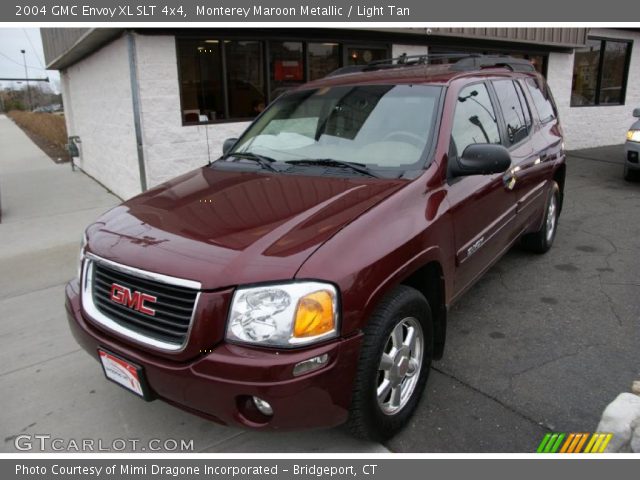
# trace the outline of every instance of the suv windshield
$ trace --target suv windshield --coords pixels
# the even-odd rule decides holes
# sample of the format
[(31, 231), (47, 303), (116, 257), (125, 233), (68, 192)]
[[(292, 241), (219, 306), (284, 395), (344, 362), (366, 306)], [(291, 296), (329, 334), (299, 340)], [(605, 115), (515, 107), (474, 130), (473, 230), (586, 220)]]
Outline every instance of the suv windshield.
[(282, 97), (266, 110), (241, 138), (236, 147), (228, 156), (251, 153), (268, 157), (279, 162), (295, 162), (303, 160), (335, 160), (371, 168), (408, 169), (424, 162), (423, 154), (431, 144), (441, 87), (417, 85), (366, 85), (362, 86), (340, 86), (298, 91)]

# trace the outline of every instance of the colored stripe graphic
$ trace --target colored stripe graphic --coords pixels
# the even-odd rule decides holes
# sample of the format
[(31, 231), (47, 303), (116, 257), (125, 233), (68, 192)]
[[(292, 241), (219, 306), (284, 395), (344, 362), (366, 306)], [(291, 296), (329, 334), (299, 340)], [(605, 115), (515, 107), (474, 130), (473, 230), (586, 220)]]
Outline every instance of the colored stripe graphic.
[[(546, 433), (537, 449), (537, 453), (603, 453), (612, 438), (612, 433), (596, 433), (592, 434), (588, 433)], [(586, 448), (583, 449), (586, 442)]]
[(587, 433), (581, 433), (582, 437), (576, 447), (575, 451), (572, 453), (580, 453), (585, 443), (589, 437), (589, 434)]
[(591, 440), (587, 446), (584, 453), (603, 453), (605, 449), (612, 437), (612, 434), (601, 433), (597, 433), (593, 435)]
[(560, 449), (560, 453), (567, 453), (568, 448), (573, 441), (576, 436), (576, 434), (575, 433), (571, 433), (567, 438), (567, 439), (563, 445), (561, 451)]
[(551, 434), (549, 433), (547, 433), (542, 440), (537, 449), (537, 453), (543, 453), (544, 451), (544, 449), (551, 436)]

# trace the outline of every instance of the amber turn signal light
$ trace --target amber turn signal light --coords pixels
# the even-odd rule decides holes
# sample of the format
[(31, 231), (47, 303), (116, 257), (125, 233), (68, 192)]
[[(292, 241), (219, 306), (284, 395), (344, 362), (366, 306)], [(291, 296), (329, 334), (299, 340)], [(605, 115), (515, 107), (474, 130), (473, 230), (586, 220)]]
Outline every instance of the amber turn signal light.
[(321, 290), (306, 295), (299, 300), (296, 310), (294, 329), (294, 336), (299, 338), (304, 337), (318, 336), (331, 331), (335, 328), (334, 301), (333, 297), (329, 291)]

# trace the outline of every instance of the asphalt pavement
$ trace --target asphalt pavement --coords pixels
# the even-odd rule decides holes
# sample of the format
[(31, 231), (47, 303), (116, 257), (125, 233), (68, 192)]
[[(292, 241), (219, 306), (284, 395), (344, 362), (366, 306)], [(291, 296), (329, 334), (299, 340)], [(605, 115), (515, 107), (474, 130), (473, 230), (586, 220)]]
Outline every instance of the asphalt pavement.
[(640, 379), (640, 185), (623, 181), (623, 150), (620, 145), (571, 152), (568, 159), (564, 206), (553, 248), (544, 255), (531, 254), (515, 247), (485, 275), (450, 311), (445, 355), (442, 361), (436, 362), (422, 402), (410, 425), (386, 445), (393, 451), (404, 452), (534, 452), (546, 432), (592, 432), (596, 428), (603, 410), (620, 392), (629, 391), (633, 380)]
[(553, 250), (541, 257), (514, 248), (451, 309), (445, 358), (435, 364), (421, 405), (408, 427), (384, 446), (355, 440), (342, 429), (287, 433), (246, 431), (216, 425), (159, 402), (146, 403), (105, 380), (98, 364), (76, 345), (67, 328), (63, 302), (64, 283), (74, 276), (81, 234), (86, 225), (120, 200), (81, 172), (71, 172), (69, 165), (56, 165), (8, 119), (0, 115), (0, 185), (3, 213), (0, 229), (0, 381), (0, 452), (15, 452), (15, 439), (21, 435), (47, 435), (65, 440), (100, 439), (109, 445), (115, 439), (139, 439), (142, 445), (152, 439), (193, 440), (194, 452), (387, 452), (533, 452), (545, 432), (593, 431), (606, 404), (640, 377), (639, 333), (640, 329), (640, 261), (640, 185), (623, 182), (620, 146), (574, 152), (569, 160), (565, 204)]

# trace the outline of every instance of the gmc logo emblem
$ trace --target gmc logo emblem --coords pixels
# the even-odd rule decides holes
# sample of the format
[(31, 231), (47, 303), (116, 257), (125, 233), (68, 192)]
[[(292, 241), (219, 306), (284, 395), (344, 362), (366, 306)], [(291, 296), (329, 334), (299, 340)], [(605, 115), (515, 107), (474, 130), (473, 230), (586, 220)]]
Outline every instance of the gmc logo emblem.
[(155, 310), (145, 305), (145, 302), (150, 303), (155, 303), (158, 297), (136, 291), (132, 292), (129, 288), (123, 286), (116, 283), (113, 283), (111, 287), (110, 298), (112, 302), (128, 307), (146, 315), (155, 316)]

